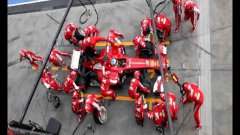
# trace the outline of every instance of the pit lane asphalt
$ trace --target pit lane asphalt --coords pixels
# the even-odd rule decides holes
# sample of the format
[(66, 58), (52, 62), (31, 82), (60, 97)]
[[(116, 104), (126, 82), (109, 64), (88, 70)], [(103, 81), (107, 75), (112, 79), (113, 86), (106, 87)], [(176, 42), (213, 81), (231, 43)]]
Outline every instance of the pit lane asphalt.
[[(213, 134), (232, 134), (231, 126), (232, 122), (231, 112), (232, 104), (230, 100), (232, 96), (231, 91), (232, 86), (231, 83), (231, 57), (232, 52), (231, 47), (231, 25), (221, 30), (222, 26), (228, 26), (231, 22), (231, 15), (227, 14), (231, 11), (231, 2), (227, 2), (223, 0), (220, 3), (215, 0), (210, 2), (211, 37), (211, 53), (216, 57), (212, 58), (211, 66), (212, 82), (212, 111), (215, 115), (212, 116)], [(59, 21), (61, 19), (66, 9), (53, 10), (8, 16), (8, 63), (19, 58), (19, 51), (22, 49), (29, 49), (35, 52), (40, 51), (38, 55), (46, 56), (46, 49), (50, 44), (57, 29), (57, 24), (46, 16), (45, 13), (49, 14)], [(100, 36), (106, 37), (110, 28), (114, 28), (124, 33), (126, 37), (121, 41), (132, 41), (133, 37), (140, 34), (140, 22), (143, 17), (150, 16), (149, 9), (146, 5), (145, 1), (132, 0), (130, 1), (101, 4), (96, 5), (99, 15), (99, 22), (97, 26), (100, 31)], [(183, 21), (180, 31), (172, 34), (169, 40), (183, 39), (171, 43), (168, 47), (168, 56), (170, 60), (170, 64), (175, 71), (179, 76), (181, 82), (190, 81), (195, 83), (199, 83), (199, 62), (198, 47), (194, 44), (198, 43), (198, 26), (196, 32), (191, 33), (191, 23)], [(88, 124), (94, 125), (96, 134), (152, 134), (157, 134), (151, 121), (146, 119), (144, 127), (139, 127), (135, 122), (133, 112), (133, 102), (121, 101), (112, 102), (111, 106), (107, 107), (109, 114), (109, 121), (104, 125), (99, 125), (95, 124), (91, 115), (87, 116), (76, 132), (81, 135)], [(24, 124), (29, 120), (34, 121), (45, 127), (50, 117), (58, 119), (62, 124), (61, 135), (71, 134), (78, 123), (76, 115), (71, 112), (71, 97), (68, 95), (60, 95), (62, 104), (57, 110), (53, 107), (52, 103), (48, 103), (46, 97), (46, 89), (40, 82), (37, 89), (24, 120)], [(12, 120), (19, 120), (34, 82), (36, 77), (36, 71), (31, 69), (28, 63), (22, 62), (8, 68), (8, 122)], [(199, 134), (193, 128), (195, 124), (192, 112), (190, 119), (186, 118), (188, 123), (184, 124), (179, 134)], [(79, 26), (78, 17), (84, 10), (79, 7), (72, 7), (65, 23), (74, 22)], [(174, 132), (179, 127), (178, 123), (182, 122), (184, 114), (186, 115), (192, 104), (184, 105), (184, 109), (180, 103), (179, 118), (179, 122), (174, 122)], [(172, 29), (175, 29), (174, 16), (171, 4), (162, 12), (172, 20)], [(180, 96), (177, 86), (171, 82), (166, 85), (169, 90), (177, 95), (179, 101)], [(120, 95), (127, 95), (127, 90), (129, 83), (126, 83), (123, 89), (117, 89), (116, 93)], [(68, 71), (58, 71), (58, 78), (61, 80), (67, 76)], [(71, 52), (72, 48), (68, 46), (65, 40), (63, 40), (66, 47), (56, 47), (60, 50), (65, 50)], [(96, 16), (92, 16), (88, 23), (95, 23)], [(133, 50), (127, 48), (127, 55), (134, 55)], [(92, 91), (98, 93), (97, 88), (90, 88), (88, 92)], [(220, 14), (224, 14), (230, 21), (226, 21)], [(63, 30), (59, 37), (59, 44), (63, 37)], [(220, 10), (222, 5), (224, 5), (224, 10)], [(64, 58), (70, 65), (70, 60)], [(218, 98), (224, 95), (224, 99)], [(165, 134), (169, 134), (168, 128)], [(200, 19), (205, 17), (200, 16)], [(206, 130), (203, 128), (203, 132)]]

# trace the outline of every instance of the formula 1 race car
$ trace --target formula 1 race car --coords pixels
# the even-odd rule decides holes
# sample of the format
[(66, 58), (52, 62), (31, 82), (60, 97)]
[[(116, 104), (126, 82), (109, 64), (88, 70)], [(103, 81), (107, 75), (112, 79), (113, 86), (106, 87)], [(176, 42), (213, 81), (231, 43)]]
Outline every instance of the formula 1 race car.
[[(158, 59), (154, 58), (154, 59), (139, 58), (126, 56), (118, 51), (118, 46), (115, 46), (109, 50), (112, 50), (106, 54), (106, 48), (102, 50), (101, 51), (99, 56), (89, 61), (83, 61), (79, 58), (82, 52), (78, 50), (74, 50), (73, 53), (71, 67), (77, 69), (79, 74), (76, 80), (76, 84), (80, 86), (83, 85), (86, 87), (88, 87), (92, 79), (96, 80), (97, 82), (101, 83), (101, 81), (105, 75), (105, 71), (109, 73), (107, 79), (109, 79), (111, 83), (110, 86), (118, 84), (119, 86), (123, 83), (126, 78), (126, 74), (135, 70), (146, 71), (148, 69), (153, 69), (159, 71), (160, 67), (160, 63), (159, 63)], [(165, 76), (167, 69), (168, 65), (166, 61), (166, 59), (162, 59), (164, 74)], [(144, 79), (147, 80), (147, 78)]]

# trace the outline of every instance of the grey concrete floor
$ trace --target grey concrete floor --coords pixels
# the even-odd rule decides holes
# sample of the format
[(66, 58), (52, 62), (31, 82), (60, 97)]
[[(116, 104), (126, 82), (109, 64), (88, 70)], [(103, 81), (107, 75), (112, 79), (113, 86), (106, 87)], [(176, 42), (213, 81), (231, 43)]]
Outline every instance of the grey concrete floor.
[[(225, 0), (213, 0), (209, 2), (210, 18), (211, 70), (212, 95), (211, 97), (212, 103), (212, 120), (212, 134), (217, 135), (221, 134), (228, 135), (232, 133), (232, 61), (232, 15), (231, 10), (232, 2)], [(46, 51), (52, 41), (58, 26), (59, 25), (44, 14), (47, 13), (60, 21), (66, 9), (56, 9), (58, 10), (45, 11), (8, 16), (8, 63), (14, 61), (19, 58), (19, 51), (22, 49), (28, 49), (38, 53), (40, 55), (46, 57), (47, 53)], [(125, 37), (122, 41), (132, 41), (133, 37), (140, 34), (140, 21), (145, 17), (150, 15), (149, 9), (146, 4), (145, 0), (133, 0), (129, 1), (99, 4), (95, 5), (99, 14), (99, 21), (97, 26), (100, 31), (100, 36), (106, 37), (111, 27), (124, 33)], [(181, 82), (188, 81), (195, 83), (199, 83), (199, 61), (198, 32), (191, 33), (191, 23), (183, 21), (179, 33), (172, 32), (172, 36), (168, 39), (173, 41), (168, 47), (168, 56), (170, 60), (170, 64), (175, 72), (178, 74)], [(76, 133), (82, 134), (88, 124), (94, 125), (97, 134), (158, 134), (154, 129), (152, 121), (146, 119), (145, 124), (143, 128), (139, 127), (135, 122), (133, 114), (133, 102), (121, 101), (115, 101), (107, 108), (109, 112), (109, 121), (104, 125), (99, 125), (95, 124), (91, 115), (88, 115), (80, 125)], [(49, 118), (53, 117), (59, 120), (62, 124), (61, 135), (71, 134), (78, 123), (77, 116), (71, 112), (71, 99), (70, 95), (60, 95), (62, 105), (56, 110), (51, 103), (47, 102), (46, 95), (46, 89), (40, 82), (37, 89), (24, 120), (24, 124), (29, 120), (34, 121), (45, 127)], [(30, 65), (24, 61), (8, 68), (8, 122), (12, 120), (19, 120), (22, 114), (23, 109), (33, 87), (37, 72), (31, 69)], [(72, 7), (65, 23), (73, 22), (84, 28), (87, 24), (91, 24), (95, 23), (96, 16), (93, 14), (88, 23), (81, 26), (78, 22), (79, 16), (85, 10), (79, 7)], [(194, 128), (195, 123), (192, 112), (178, 134), (183, 135), (188, 135), (199, 134)], [(175, 133), (183, 118), (192, 107), (191, 103), (185, 106), (179, 105), (179, 120), (173, 124)], [(63, 40), (64, 45), (60, 45), (63, 37), (63, 32), (62, 30), (58, 40), (59, 46), (55, 46), (60, 50), (64, 50), (72, 52), (73, 47), (69, 45)], [(162, 12), (172, 20), (172, 30), (175, 28), (173, 9), (171, 4)], [(171, 82), (166, 84), (169, 91), (175, 93), (180, 101), (180, 95), (178, 91), (178, 87)], [(127, 90), (129, 83), (128, 79), (126, 83), (122, 89), (117, 89), (116, 93), (120, 95), (127, 95)], [(57, 71), (58, 79), (62, 80), (68, 75), (69, 71)], [(134, 56), (133, 49), (130, 46), (127, 50), (127, 55)], [(98, 93), (98, 88), (90, 88), (88, 92), (92, 91)], [(66, 58), (64, 59), (70, 65), (70, 60)], [(166, 134), (169, 134), (169, 129), (166, 129)], [(157, 1), (154, 1), (155, 6)], [(91, 9), (91, 6), (86, 6)], [(218, 98), (223, 96), (225, 98)]]

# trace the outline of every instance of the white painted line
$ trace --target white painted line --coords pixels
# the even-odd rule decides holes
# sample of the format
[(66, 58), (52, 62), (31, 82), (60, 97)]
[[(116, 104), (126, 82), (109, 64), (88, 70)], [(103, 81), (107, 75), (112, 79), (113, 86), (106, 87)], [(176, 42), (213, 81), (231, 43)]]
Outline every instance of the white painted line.
[(52, 0), (33, 0), (35, 1), (24, 2), (15, 4), (11, 4), (7, 6), (10, 7), (22, 5), (30, 4), (42, 2), (50, 1)]
[[(204, 95), (204, 102), (200, 110), (200, 117), (202, 124), (202, 129), (200, 129), (198, 134), (201, 135), (212, 135), (212, 111), (211, 92), (211, 55), (208, 54), (201, 49), (199, 49), (200, 53), (199, 61), (200, 67), (199, 86), (202, 91), (203, 91)], [(198, 45), (202, 48), (209, 52), (211, 52), (210, 43), (210, 28), (209, 19), (210, 21), (209, 14), (209, 4), (210, 4), (208, 0), (207, 1), (197, 0), (200, 11), (200, 17), (198, 23), (197, 29), (198, 33)]]

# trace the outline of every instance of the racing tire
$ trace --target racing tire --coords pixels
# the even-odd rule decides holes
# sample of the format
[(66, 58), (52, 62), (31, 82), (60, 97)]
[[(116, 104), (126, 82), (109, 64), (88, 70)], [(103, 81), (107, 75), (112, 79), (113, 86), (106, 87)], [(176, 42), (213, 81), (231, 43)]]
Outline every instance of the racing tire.
[(53, 102), (55, 108), (58, 108), (59, 107), (61, 103), (60, 102), (60, 98), (58, 96), (54, 96), (53, 99), (54, 99)]
[(104, 106), (100, 106), (101, 111), (102, 115), (103, 116), (98, 116), (98, 111), (99, 110), (95, 109), (93, 114), (94, 120), (97, 124), (105, 124), (107, 121), (108, 116), (106, 108)]

